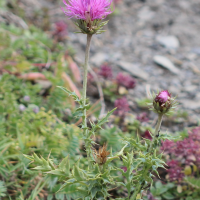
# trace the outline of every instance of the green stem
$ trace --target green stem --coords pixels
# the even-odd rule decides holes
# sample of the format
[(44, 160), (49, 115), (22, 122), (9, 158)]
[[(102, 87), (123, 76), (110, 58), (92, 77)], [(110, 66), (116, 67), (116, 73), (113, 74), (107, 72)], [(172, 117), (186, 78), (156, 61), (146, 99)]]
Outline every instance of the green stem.
[[(87, 34), (87, 43), (85, 57), (84, 73), (83, 82), (83, 97), (82, 95), (83, 101), (83, 105), (85, 108), (86, 102), (86, 98), (87, 98), (86, 94), (87, 90), (87, 81), (88, 69), (89, 55), (90, 51), (90, 47), (92, 36), (93, 35)], [(88, 133), (87, 124), (87, 120), (86, 111), (88, 110), (84, 109), (83, 114), (82, 121), (83, 119), (83, 133), (86, 138), (87, 138)], [(88, 140), (85, 140), (86, 150), (88, 158), (90, 155), (91, 150), (88, 147)]]
[(130, 199), (131, 200), (136, 200), (136, 198), (138, 194), (139, 193), (140, 193), (142, 185), (141, 187), (141, 184), (138, 184), (135, 189), (134, 193)]
[(149, 152), (152, 152), (153, 148), (153, 146), (157, 137), (159, 133), (162, 121), (163, 115), (164, 114), (159, 114), (158, 117), (157, 126), (156, 124), (155, 132), (153, 136), (152, 143), (151, 141)]
[[(159, 133), (162, 121), (163, 115), (164, 114), (159, 114), (158, 116), (158, 120), (156, 125), (155, 132), (153, 136), (152, 142), (151, 142), (150, 146), (149, 153), (152, 153), (153, 147), (156, 139)], [(141, 192), (142, 186), (140, 182), (139, 181), (135, 189), (134, 193), (130, 199), (131, 200), (136, 200), (137, 195)], [(145, 174), (149, 171), (148, 170), (147, 168)]]

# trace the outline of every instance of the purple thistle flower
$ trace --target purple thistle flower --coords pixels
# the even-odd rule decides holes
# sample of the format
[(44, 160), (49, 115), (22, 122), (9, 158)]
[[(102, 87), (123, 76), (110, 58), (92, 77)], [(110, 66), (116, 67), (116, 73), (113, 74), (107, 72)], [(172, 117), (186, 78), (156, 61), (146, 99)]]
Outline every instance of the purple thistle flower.
[(127, 100), (126, 97), (122, 97), (124, 98), (117, 99), (114, 104), (117, 108), (114, 113), (115, 114), (121, 117), (124, 117), (126, 112), (130, 111), (129, 110), (129, 105)]
[(65, 14), (71, 18), (74, 17), (77, 19), (81, 19), (87, 22), (88, 23), (95, 20), (96, 19), (101, 20), (105, 18), (106, 18), (106, 16), (112, 13), (111, 9), (110, 8), (112, 1), (113, 0), (69, 0), (69, 4), (64, 0), (63, 1), (63, 2), (66, 6), (66, 10), (62, 9)]
[(147, 114), (148, 113), (145, 112), (141, 113), (139, 116), (138, 114), (136, 119), (141, 122), (148, 122), (149, 120), (148, 116), (147, 118)]
[(124, 74), (120, 72), (120, 74), (119, 72), (116, 78), (116, 82), (117, 80), (118, 85), (123, 86), (127, 89), (131, 89), (135, 88), (136, 84), (136, 80), (129, 75)]
[(105, 64), (106, 65), (102, 65), (100, 68), (99, 75), (100, 75), (106, 79), (111, 78), (112, 78), (113, 74), (112, 73), (112, 69), (109, 65)]

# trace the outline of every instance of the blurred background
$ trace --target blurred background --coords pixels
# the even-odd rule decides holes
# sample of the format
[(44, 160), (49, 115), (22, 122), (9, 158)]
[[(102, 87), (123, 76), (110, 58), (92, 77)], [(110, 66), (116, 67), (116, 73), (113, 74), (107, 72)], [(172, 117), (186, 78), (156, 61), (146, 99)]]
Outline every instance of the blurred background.
[[(42, 178), (41, 174), (31, 171), (27, 161), (22, 154), (31, 154), (35, 152), (45, 157), (49, 155), (50, 149), (56, 163), (66, 155), (74, 156), (73, 164), (78, 158), (78, 154), (85, 156), (83, 145), (80, 141), (80, 131), (77, 125), (81, 124), (81, 120), (73, 118), (73, 112), (76, 106), (72, 99), (55, 87), (60, 85), (74, 91), (80, 96), (82, 87), (82, 69), (86, 44), (86, 35), (73, 33), (78, 30), (72, 21), (65, 16), (60, 7), (64, 7), (62, 0), (0, 0), (0, 138), (0, 197), (4, 199), (56, 199), (75, 198), (74, 194), (68, 191), (67, 196), (59, 193), (55, 194), (61, 184), (55, 177), (51, 177), (51, 181)], [(91, 48), (90, 69), (88, 77), (88, 95), (92, 105), (89, 112), (89, 117), (94, 121), (105, 112), (114, 108), (118, 108), (109, 125), (112, 129), (108, 132), (103, 132), (94, 139), (101, 144), (107, 140), (109, 146), (116, 152), (120, 147), (118, 141), (122, 132), (136, 133), (136, 129), (144, 137), (149, 138), (150, 125), (155, 124), (155, 114), (149, 112), (146, 103), (150, 102), (149, 91), (169, 90), (180, 104), (174, 114), (164, 119), (164, 130), (174, 133), (181, 132), (184, 136), (189, 128), (199, 125), (200, 107), (200, 0), (113, 0), (114, 13), (108, 17), (109, 23), (103, 28), (107, 31), (100, 35), (94, 35)], [(111, 195), (115, 197), (126, 195), (126, 191), (120, 193), (115, 192)], [(184, 199), (185, 192), (183, 197), (172, 196), (171, 199)], [(185, 183), (178, 183), (180, 195), (180, 189)], [(155, 192), (155, 196), (162, 196)], [(170, 199), (170, 198), (164, 197), (160, 199)], [(164, 172), (164, 177), (168, 172)], [(193, 199), (190, 194), (187, 195)], [(192, 171), (189, 175), (193, 175)]]

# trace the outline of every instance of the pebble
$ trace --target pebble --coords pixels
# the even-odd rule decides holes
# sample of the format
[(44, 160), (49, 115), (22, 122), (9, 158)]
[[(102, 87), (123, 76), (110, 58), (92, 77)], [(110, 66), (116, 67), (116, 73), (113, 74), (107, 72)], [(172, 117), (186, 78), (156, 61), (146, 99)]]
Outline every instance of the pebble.
[(159, 35), (156, 37), (156, 41), (160, 43), (160, 44), (168, 49), (175, 49), (179, 48), (180, 44), (178, 39), (177, 38), (177, 37), (171, 35), (167, 36), (163, 36)]
[(36, 80), (35, 82), (40, 85), (42, 89), (49, 89), (52, 85), (52, 83), (50, 81), (46, 80)]
[(128, 62), (124, 61), (120, 61), (116, 63), (118, 65), (124, 70), (128, 72), (132, 75), (134, 76), (142, 79), (147, 80), (149, 75), (143, 70), (138, 66)]
[(180, 70), (167, 58), (163, 56), (157, 55), (156, 56), (155, 55), (153, 59), (154, 61), (154, 62), (160, 66), (161, 66), (166, 69), (167, 69), (173, 73), (175, 74), (179, 74)]
[(188, 100), (180, 100), (180, 101), (183, 105), (184, 107), (188, 109), (195, 110), (197, 111), (197, 109), (199, 109), (198, 112), (199, 110), (200, 112), (200, 101)]
[(143, 8), (139, 11), (138, 16), (138, 18), (143, 22), (149, 21), (154, 17), (155, 13), (152, 11), (151, 11), (149, 7), (141, 7)]
[(198, 86), (194, 85), (190, 85), (183, 88), (183, 90), (187, 92), (193, 92), (198, 90)]
[(198, 55), (200, 55), (200, 47), (195, 47), (197, 48), (193, 48), (192, 51), (194, 53)]
[(101, 65), (102, 63), (108, 60), (108, 58), (107, 54), (106, 54), (102, 52), (99, 52), (97, 53), (93, 56), (91, 58), (91, 63), (97, 66)]

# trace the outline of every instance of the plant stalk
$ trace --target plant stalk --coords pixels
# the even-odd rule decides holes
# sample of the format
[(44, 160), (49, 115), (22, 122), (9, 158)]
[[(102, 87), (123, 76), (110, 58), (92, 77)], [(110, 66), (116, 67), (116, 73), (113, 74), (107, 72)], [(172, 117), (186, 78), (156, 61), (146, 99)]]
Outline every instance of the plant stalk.
[[(84, 69), (83, 86), (83, 97), (82, 95), (83, 100), (83, 104), (84, 108), (86, 104), (86, 98), (87, 98), (86, 94), (87, 90), (87, 79), (88, 71), (89, 59), (90, 47), (92, 36), (93, 35), (87, 34), (87, 43), (85, 55), (85, 62)], [(86, 138), (87, 138), (88, 133), (87, 124), (86, 107), (83, 111), (83, 118), (82, 116), (83, 124), (83, 133)], [(89, 155), (91, 150), (87, 148), (87, 146), (89, 145), (85, 144), (86, 145), (86, 150), (88, 158), (91, 155)], [(85, 142), (86, 143), (87, 143), (86, 139)]]
[(138, 184), (135, 190), (133, 196), (129, 199), (132, 200), (136, 200), (136, 196), (137, 198), (138, 193), (140, 193), (141, 188), (141, 184)]
[(164, 114), (158, 114), (158, 120), (156, 125), (155, 132), (153, 136), (152, 143), (151, 141), (149, 152), (152, 152), (153, 148), (153, 146), (157, 137), (159, 134), (160, 129), (162, 121), (163, 115)]

